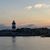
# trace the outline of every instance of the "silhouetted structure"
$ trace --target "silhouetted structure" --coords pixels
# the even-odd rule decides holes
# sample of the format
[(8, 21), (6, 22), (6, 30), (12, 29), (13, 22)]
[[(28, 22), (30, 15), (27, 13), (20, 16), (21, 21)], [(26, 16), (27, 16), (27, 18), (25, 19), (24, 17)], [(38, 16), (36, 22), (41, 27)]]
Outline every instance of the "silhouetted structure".
[(14, 40), (16, 34), (16, 32), (15, 34), (16, 28), (16, 24), (14, 20), (13, 19), (12, 26), (12, 35)]
[(12, 25), (12, 29), (15, 30), (16, 28), (16, 24), (14, 20), (13, 19)]
[(16, 24), (14, 20), (13, 19), (12, 26), (12, 31), (13, 43), (15, 42), (16, 32), (15, 34), (16, 28)]

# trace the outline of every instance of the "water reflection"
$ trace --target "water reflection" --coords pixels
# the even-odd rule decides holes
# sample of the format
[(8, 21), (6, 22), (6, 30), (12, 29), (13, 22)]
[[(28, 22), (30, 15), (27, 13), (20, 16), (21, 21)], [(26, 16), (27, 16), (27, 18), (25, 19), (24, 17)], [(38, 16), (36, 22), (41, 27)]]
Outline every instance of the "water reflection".
[(16, 37), (12, 37), (12, 42), (15, 43), (16, 41)]
[[(35, 37), (18, 37), (14, 38), (10, 37), (0, 37), (0, 50), (50, 50), (50, 38), (49, 38), (45, 37), (47, 38)], [(14, 42), (14, 40), (15, 40), (15, 41)]]
[(16, 37), (12, 37), (12, 50), (16, 50)]

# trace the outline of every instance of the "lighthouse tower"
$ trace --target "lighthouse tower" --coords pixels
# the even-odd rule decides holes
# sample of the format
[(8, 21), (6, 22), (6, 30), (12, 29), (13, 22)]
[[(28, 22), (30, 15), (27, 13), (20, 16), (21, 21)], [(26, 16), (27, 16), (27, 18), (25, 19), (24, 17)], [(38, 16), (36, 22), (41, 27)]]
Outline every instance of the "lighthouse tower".
[(13, 19), (12, 26), (12, 31), (13, 43), (15, 42), (16, 32), (16, 24), (14, 20)]
[(14, 20), (13, 19), (12, 26), (12, 30), (14, 30), (15, 32), (16, 28), (16, 24)]

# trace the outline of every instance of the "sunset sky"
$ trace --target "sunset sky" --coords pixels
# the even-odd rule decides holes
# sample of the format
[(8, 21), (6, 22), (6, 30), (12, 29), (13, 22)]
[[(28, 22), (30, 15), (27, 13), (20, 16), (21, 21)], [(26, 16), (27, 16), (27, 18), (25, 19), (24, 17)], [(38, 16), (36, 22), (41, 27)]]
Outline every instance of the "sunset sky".
[(10, 25), (11, 24), (13, 20), (15, 20), (17, 25), (20, 25), (25, 24), (23, 25), (28, 24), (34, 24), (38, 25), (36, 24), (44, 26), (49, 25), (50, 25), (50, 0), (0, 0), (0, 24)]

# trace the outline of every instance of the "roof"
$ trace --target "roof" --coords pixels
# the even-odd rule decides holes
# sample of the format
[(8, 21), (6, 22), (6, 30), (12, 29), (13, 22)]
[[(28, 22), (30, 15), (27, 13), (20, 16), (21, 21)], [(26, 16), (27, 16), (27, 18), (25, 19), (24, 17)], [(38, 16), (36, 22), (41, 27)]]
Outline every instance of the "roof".
[(12, 24), (16, 24), (14, 20), (13, 20)]

